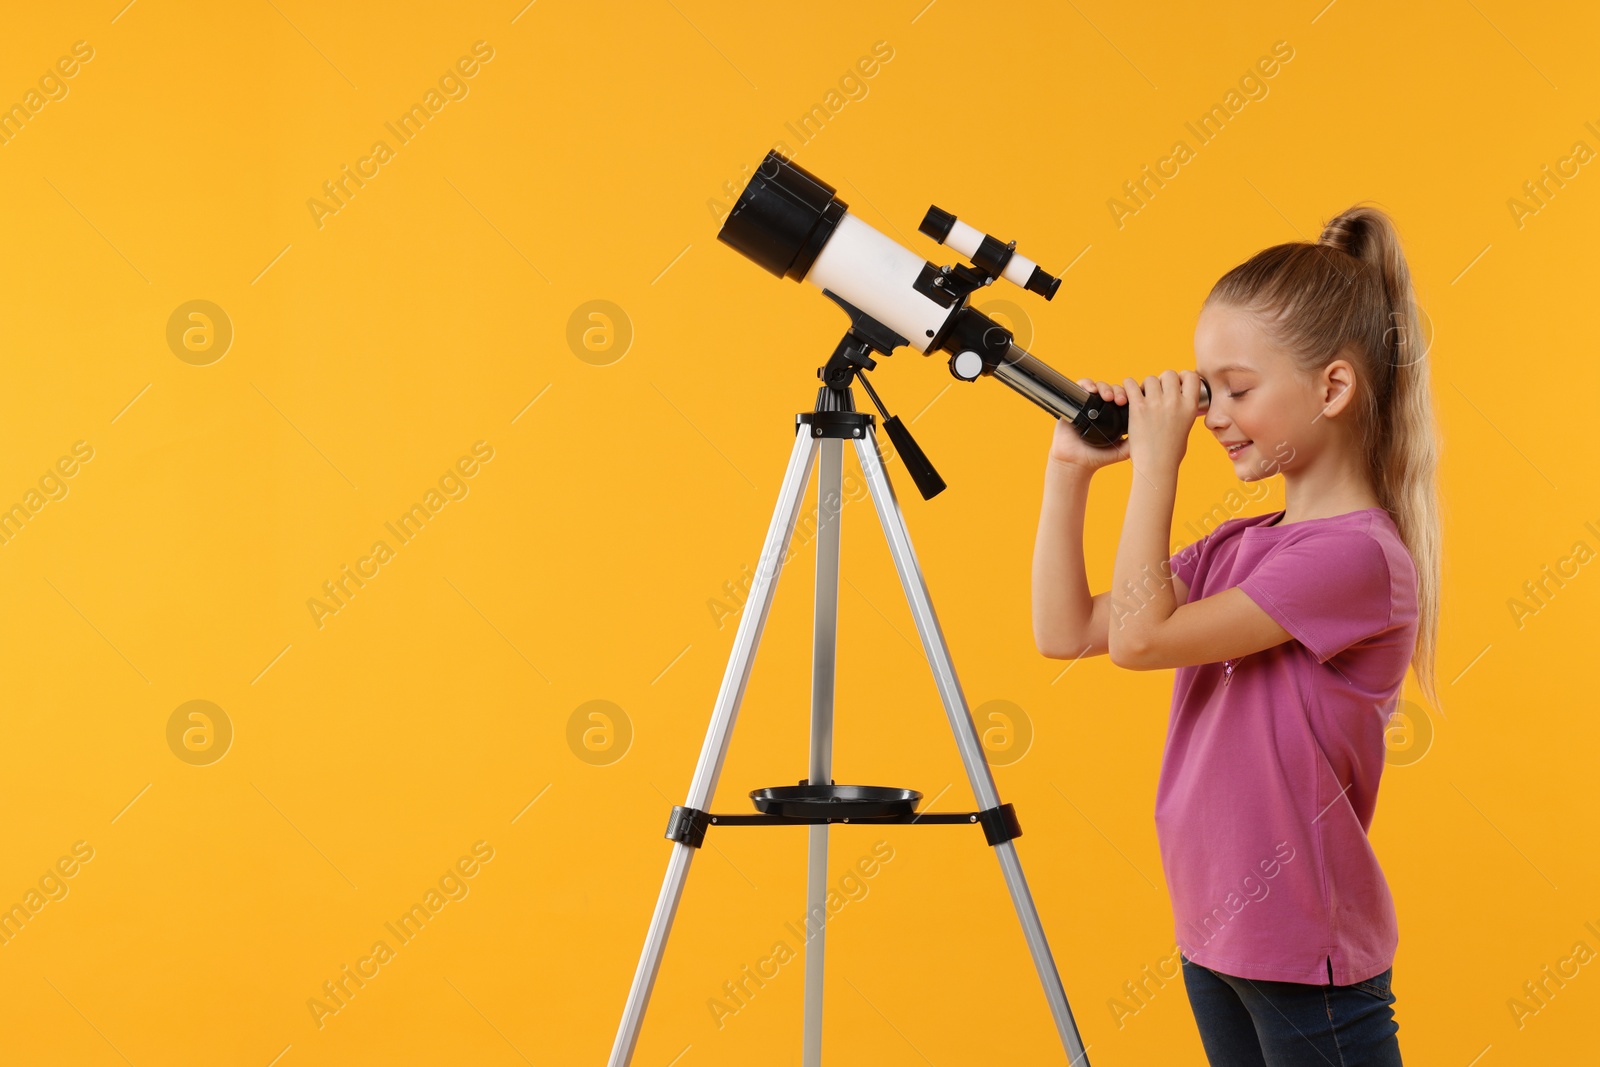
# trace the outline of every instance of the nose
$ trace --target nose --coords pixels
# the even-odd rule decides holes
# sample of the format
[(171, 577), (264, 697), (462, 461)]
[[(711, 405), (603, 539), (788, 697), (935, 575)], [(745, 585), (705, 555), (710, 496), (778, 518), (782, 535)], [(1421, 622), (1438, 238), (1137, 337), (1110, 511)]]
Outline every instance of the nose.
[(1205, 415), (1204, 420), (1205, 427), (1215, 435), (1228, 427), (1230, 421), (1222, 410), (1223, 402), (1219, 397), (1213, 395)]

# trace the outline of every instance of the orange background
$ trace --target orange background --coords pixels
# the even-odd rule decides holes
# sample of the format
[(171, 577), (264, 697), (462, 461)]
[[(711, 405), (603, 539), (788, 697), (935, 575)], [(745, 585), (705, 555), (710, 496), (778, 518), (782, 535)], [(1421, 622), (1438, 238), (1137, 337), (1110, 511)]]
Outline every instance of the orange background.
[[(1369, 198), (1397, 218), (1433, 330), (1447, 547), (1439, 671), (1446, 708), (1426, 708), (1408, 681), (1415, 735), (1398, 737), (1372, 836), (1398, 902), (1397, 1012), (1409, 1062), (1485, 1066), (1571, 1062), (1594, 1043), (1600, 980), (1590, 964), (1520, 1021), (1507, 1003), (1584, 944), (1600, 952), (1590, 680), (1600, 504), (1594, 492), (1593, 264), (1600, 180), (1573, 147), (1600, 148), (1592, 5), (1188, 5), (859, 3), (762, 10), (725, 2), (218, 5), (115, 0), (12, 11), (0, 43), (0, 104), (25, 108), (0, 145), (7, 253), (0, 260), (0, 507), (25, 509), (0, 550), (6, 692), (0, 903), (26, 909), (0, 950), (5, 1059), (90, 1064), (603, 1063), (671, 849), (660, 837), (669, 806), (683, 801), (736, 628), (710, 606), (758, 555), (793, 435), (845, 320), (814, 288), (776, 280), (715, 240), (721, 211), (779, 140), (872, 225), (938, 263), (954, 258), (915, 231), (931, 202), (1006, 240), (1066, 280), (1051, 304), (1002, 284), (983, 298), (1060, 371), (1114, 380), (1193, 365), (1194, 314), (1213, 280), (1238, 261)], [(1181, 980), (1119, 1017), (1111, 1001), (1172, 952), (1171, 921), (1151, 817), (1171, 676), (1043, 659), (1031, 643), (1028, 579), (1051, 420), (997, 382), (962, 386), (937, 362), (902, 350), (874, 378), (951, 486), (930, 502), (890, 467), (961, 680), (1026, 832), (1018, 848), (1095, 1065), (1202, 1062)], [(852, 827), (833, 832), (834, 879), (885, 839), (894, 851), (831, 924), (825, 1047), (829, 1063), (1064, 1062), (996, 865), (975, 831)], [(803, 962), (796, 958), (721, 1026), (707, 1004), (783, 939), (804, 908), (804, 833), (790, 830), (714, 831), (693, 869), (634, 1062), (654, 1066), (798, 1061)], [(919, 788), (944, 811), (972, 803), (875, 516), (845, 507), (836, 777)], [(805, 774), (813, 559), (809, 544), (783, 576), (714, 808), (746, 811), (745, 792)], [(1174, 545), (1216, 505), (1253, 514), (1281, 506), (1281, 485), (1241, 502), (1230, 466), (1198, 426), (1177, 499)], [(1130, 473), (1103, 474), (1089, 504), (1091, 585), (1107, 586)], [(1293, 52), (1208, 145), (1186, 131), (1281, 41)], [(1120, 227), (1107, 203), (1184, 138), (1195, 153)], [(349, 966), (372, 976), (334, 1012), (307, 1005)], [(1534, 212), (1508, 205), (1548, 164), (1569, 176)], [(438, 912), (406, 943), (387, 929), (433, 890)], [(433, 89), (437, 108), (404, 143), (387, 129)], [(1533, 612), (1512, 607), (1549, 564), (1567, 571)], [(387, 529), (418, 503), (430, 517), (408, 541)], [(827, 118), (804, 143), (787, 128), (817, 105)], [(879, 41), (890, 54), (868, 78), (847, 79)]]

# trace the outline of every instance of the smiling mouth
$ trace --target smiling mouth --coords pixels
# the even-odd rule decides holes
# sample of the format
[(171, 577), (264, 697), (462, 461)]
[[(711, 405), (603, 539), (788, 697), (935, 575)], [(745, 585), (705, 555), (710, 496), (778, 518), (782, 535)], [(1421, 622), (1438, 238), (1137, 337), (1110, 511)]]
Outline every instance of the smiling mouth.
[(1253, 441), (1248, 441), (1237, 445), (1227, 446), (1227, 451), (1230, 458), (1235, 458), (1253, 443)]

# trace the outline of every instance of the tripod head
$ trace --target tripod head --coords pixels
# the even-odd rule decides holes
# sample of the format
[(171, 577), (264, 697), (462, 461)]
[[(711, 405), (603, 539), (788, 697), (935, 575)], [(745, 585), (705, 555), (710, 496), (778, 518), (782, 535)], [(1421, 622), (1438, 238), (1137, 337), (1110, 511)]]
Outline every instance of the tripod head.
[(905, 339), (828, 289), (823, 294), (838, 304), (851, 317), (851, 324), (826, 365), (818, 369), (818, 375), (825, 383), (818, 396), (816, 411), (855, 411), (850, 383), (858, 378), (883, 417), (885, 429), (924, 499), (930, 499), (946, 488), (946, 484), (898, 417), (890, 415), (863, 372), (877, 367), (870, 353), (874, 351), (887, 355), (907, 343)]

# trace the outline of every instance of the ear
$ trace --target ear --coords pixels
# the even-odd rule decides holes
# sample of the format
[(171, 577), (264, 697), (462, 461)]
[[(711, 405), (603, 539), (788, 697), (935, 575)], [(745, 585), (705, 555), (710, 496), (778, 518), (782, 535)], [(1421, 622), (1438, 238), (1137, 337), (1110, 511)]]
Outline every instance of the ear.
[(1355, 368), (1351, 361), (1341, 357), (1334, 360), (1323, 368), (1317, 380), (1317, 389), (1322, 408), (1322, 415), (1335, 418), (1354, 401), (1356, 378)]

